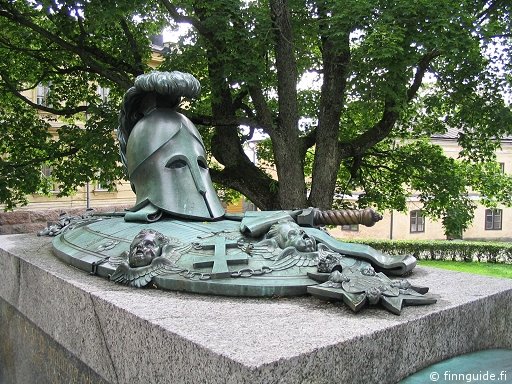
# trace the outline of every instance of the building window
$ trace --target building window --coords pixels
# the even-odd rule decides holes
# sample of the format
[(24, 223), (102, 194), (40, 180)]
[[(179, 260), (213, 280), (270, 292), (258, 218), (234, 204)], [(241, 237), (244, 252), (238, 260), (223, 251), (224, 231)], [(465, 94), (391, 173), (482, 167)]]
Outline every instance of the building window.
[(94, 191), (99, 192), (104, 192), (111, 191), (111, 189), (113, 186), (111, 180), (109, 179), (102, 181), (98, 180), (101, 178), (102, 174), (100, 173), (97, 175), (99, 179), (94, 182)]
[(43, 165), (41, 170), (41, 174), (48, 184), (50, 188), (49, 188), (52, 193), (58, 193), (59, 191), (59, 187), (58, 183), (56, 183), (52, 176), (53, 168), (49, 166), (45, 165)]
[(102, 192), (109, 191), (109, 187), (107, 186), (111, 183), (108, 181), (106, 183), (102, 183), (98, 181), (95, 183), (95, 187), (94, 190), (97, 191)]
[(341, 230), (346, 231), (352, 231), (356, 232), (359, 231), (359, 225), (355, 224), (350, 224), (352, 225), (343, 225), (341, 226)]
[(497, 163), (499, 164), (500, 171), (503, 175), (505, 172), (505, 163), (503, 162), (499, 162), (501, 163)]
[(486, 209), (485, 214), (485, 230), (501, 230), (502, 228), (502, 210), (500, 209)]
[(97, 89), (97, 93), (103, 103), (107, 102), (109, 97), (110, 88), (106, 87), (103, 87), (98, 85)]
[(49, 85), (39, 84), (38, 85), (36, 89), (36, 102), (38, 105), (45, 106), (50, 106), (48, 101), (50, 90)]
[(413, 233), (424, 232), (425, 230), (425, 220), (421, 211), (422, 210), (414, 210), (410, 212), (410, 232)]
[(95, 186), (94, 190), (97, 191), (108, 191), (108, 188), (100, 182), (96, 182), (95, 185)]

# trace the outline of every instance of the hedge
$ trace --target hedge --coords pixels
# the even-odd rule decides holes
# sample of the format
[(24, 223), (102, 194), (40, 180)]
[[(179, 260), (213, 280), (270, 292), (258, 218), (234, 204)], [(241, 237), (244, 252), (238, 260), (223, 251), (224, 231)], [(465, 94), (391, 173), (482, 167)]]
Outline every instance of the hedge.
[(408, 254), (412, 255), (418, 259), (431, 260), (471, 261), (512, 264), (512, 243), (500, 242), (458, 241), (459, 240), (449, 241), (438, 240), (427, 241), (413, 240), (415, 241), (403, 240), (376, 240), (368, 239), (364, 240), (354, 239), (349, 242), (366, 244), (384, 253), (399, 255), (404, 255)]

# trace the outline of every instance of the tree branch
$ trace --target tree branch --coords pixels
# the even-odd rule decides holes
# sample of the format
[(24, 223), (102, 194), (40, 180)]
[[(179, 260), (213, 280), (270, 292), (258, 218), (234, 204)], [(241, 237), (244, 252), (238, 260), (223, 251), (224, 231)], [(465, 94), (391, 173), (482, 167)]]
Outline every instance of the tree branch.
[(160, 0), (171, 16), (177, 23), (187, 23), (192, 25), (197, 29), (199, 30), (202, 26), (201, 22), (196, 18), (193, 17), (180, 14), (175, 6), (168, 0)]
[(172, 4), (169, 0), (160, 0), (160, 1), (173, 19), (177, 23), (187, 23), (191, 25), (203, 36), (213, 43), (215, 42), (215, 36), (213, 32), (206, 28), (202, 22), (197, 18), (185, 15), (180, 14), (176, 6)]
[(272, 113), (266, 101), (260, 86), (251, 85), (253, 86), (249, 86), (249, 92), (254, 106), (256, 111), (257, 116), (257, 120), (265, 131), (269, 133), (273, 128), (273, 120)]
[[(339, 143), (339, 147), (342, 158), (360, 156), (367, 150), (388, 136), (399, 116), (398, 107), (395, 100), (388, 96), (384, 104), (384, 109), (381, 120), (371, 128), (349, 142), (345, 142)], [(407, 102), (411, 101), (416, 95), (421, 85), (425, 74), (432, 60), (441, 55), (441, 51), (434, 50), (424, 55), (419, 61), (413, 82), (407, 91)]]
[(503, 1), (499, 0), (496, 0), (491, 2), (487, 8), (483, 10), (477, 15), (476, 14), (477, 24), (481, 25), (488, 17), (493, 10), (497, 8), (497, 7)]
[(245, 125), (249, 127), (261, 128), (257, 121), (249, 118), (232, 116), (230, 117), (216, 117), (209, 115), (198, 114), (192, 113), (189, 110), (179, 109), (179, 112), (185, 115), (195, 124), (207, 126), (212, 127), (224, 127)]
[(396, 103), (388, 98), (384, 105), (384, 109), (381, 120), (371, 128), (349, 142), (342, 142), (338, 144), (341, 158), (354, 157), (362, 155), (365, 151), (373, 146), (387, 137), (399, 116), (399, 114), (396, 108)]
[(274, 180), (254, 165), (249, 168), (243, 167), (242, 169), (226, 168), (221, 170), (215, 169), (210, 169), (210, 174), (213, 181), (238, 191), (244, 195), (259, 208), (265, 210), (276, 210), (280, 209), (275, 185), (276, 181)]
[[(233, 102), (233, 106), (235, 109), (242, 108), (246, 105), (243, 103), (243, 99), (248, 95), (248, 91), (245, 89), (243, 89), (234, 97)], [(249, 117), (253, 117), (252, 110), (250, 113), (251, 116)]]
[(134, 37), (125, 19), (123, 17), (120, 21), (120, 25), (126, 37), (131, 48), (131, 51), (135, 62), (135, 66), (138, 70), (140, 74), (144, 73), (144, 67), (143, 58), (141, 54), (140, 55), (140, 50)]
[[(347, 23), (344, 27), (333, 27), (331, 19), (337, 14), (331, 14), (325, 7), (324, 1), (317, 1), (320, 38), (320, 48), (322, 53), (323, 77), (319, 104), (318, 125), (315, 135), (316, 146), (313, 167), (311, 192), (309, 196), (309, 203), (314, 206), (322, 208), (331, 208), (333, 196), (335, 190), (338, 171), (341, 161), (340, 150), (338, 144), (338, 139), (340, 127), (340, 119), (345, 99), (346, 87), (351, 59), (350, 43), (349, 38), (351, 25)], [(336, 33), (332, 32), (336, 28)]]
[(37, 158), (32, 158), (28, 161), (24, 162), (19, 162), (13, 163), (0, 159), (0, 169), (9, 171), (9, 169), (19, 169), (27, 166), (41, 164), (48, 161), (61, 158), (70, 156), (75, 154), (80, 150), (77, 148), (71, 148), (70, 150), (62, 152), (57, 153), (52, 156), (41, 157)]
[(272, 22), (276, 37), (275, 51), (276, 55), (275, 63), (277, 73), (278, 87), (279, 122), (278, 129), (290, 134), (297, 130), (298, 122), (297, 87), (297, 65), (294, 51), (291, 18), (286, 0), (270, 0)]
[(431, 62), (437, 57), (441, 55), (441, 51), (434, 49), (423, 56), (420, 60), (417, 67), (413, 82), (409, 88), (407, 92), (407, 101), (411, 101), (416, 95), (422, 83), (425, 74)]
[[(44, 56), (45, 53), (56, 53), (54, 54), (64, 53), (64, 50), (58, 49), (31, 49), (23, 47), (18, 47), (11, 44), (5, 39), (0, 37), (0, 44), (14, 52), (22, 52), (26, 55), (36, 60), (40, 63), (45, 63), (48, 68), (53, 68), (53, 70), (46, 69), (41, 75), (39, 79), (31, 84), (23, 88), (17, 88), (20, 92), (33, 89), (49, 75), (52, 74), (68, 74), (80, 72), (86, 72), (101, 75), (101, 73), (84, 65), (77, 65), (66, 67), (61, 66), (53, 60)], [(42, 53), (39, 55), (36, 53)]]
[[(0, 3), (0, 17), (3, 17), (13, 22), (28, 28), (50, 42), (55, 44), (65, 50), (73, 53), (80, 57), (82, 61), (94, 70), (97, 71), (114, 82), (127, 88), (131, 85), (132, 81), (128, 76), (122, 74), (119, 70), (138, 75), (137, 71), (129, 64), (91, 46), (83, 45), (78, 46), (67, 41), (55, 34), (41, 27), (25, 17), (10, 6), (9, 2), (1, 0)], [(109, 65), (111, 69), (102, 68), (96, 60)]]
[(316, 144), (316, 140), (317, 132), (316, 128), (314, 129), (313, 129), (305, 135), (300, 138), (301, 144), (301, 150), (302, 156), (305, 156), (306, 151), (311, 148)]
[(8, 78), (5, 73), (1, 72), (1, 78), (5, 86), (11, 94), (20, 99), (25, 103), (39, 110), (50, 113), (55, 115), (66, 116), (74, 115), (74, 114), (87, 111), (87, 106), (78, 106), (74, 108), (65, 108), (59, 109), (51, 107), (44, 106), (33, 102), (33, 101), (21, 94), (18, 90), (13, 84), (9, 82)]

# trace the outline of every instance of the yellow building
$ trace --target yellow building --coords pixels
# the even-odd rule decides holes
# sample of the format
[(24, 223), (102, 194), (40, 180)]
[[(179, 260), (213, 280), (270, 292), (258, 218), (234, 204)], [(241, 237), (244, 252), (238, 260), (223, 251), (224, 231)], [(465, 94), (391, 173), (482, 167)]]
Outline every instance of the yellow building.
[[(66, 210), (83, 208), (84, 209), (91, 208), (95, 209), (109, 207), (114, 209), (132, 206), (135, 202), (135, 195), (132, 191), (129, 182), (125, 181), (117, 181), (115, 191), (110, 191), (95, 180), (91, 180), (87, 185), (79, 189), (72, 196), (62, 197), (57, 197), (59, 187), (55, 184), (52, 197), (39, 194), (33, 194), (28, 196), (29, 204), (17, 210), (43, 210), (50, 209), (66, 211)], [(41, 84), (34, 89), (23, 92), (23, 95), (38, 105), (47, 105), (47, 97), (50, 91), (48, 86)], [(163, 41), (161, 36), (155, 36), (151, 41), (152, 55), (149, 63), (149, 67), (156, 68), (163, 62), (163, 57), (161, 53), (164, 48)], [(40, 111), (40, 116), (49, 116), (50, 132), (52, 136), (57, 137), (57, 129), (61, 127), (64, 123), (52, 117), (49, 113)], [(103, 99), (108, 98), (109, 89), (98, 86), (97, 90), (98, 96)], [(49, 177), (52, 170), (44, 166), (41, 171), (43, 176)], [(0, 204), (0, 211), (4, 206)]]
[[(362, 226), (347, 226), (330, 231), (334, 236), (342, 238), (366, 238), (412, 240), (423, 240), (446, 239), (441, 221), (436, 221), (423, 217), (421, 210), (422, 205), (417, 196), (410, 196), (407, 203), (408, 212), (388, 211), (382, 213), (384, 219), (369, 228)], [(508, 241), (512, 240), (512, 208), (502, 207), (495, 209), (489, 209), (480, 204), (480, 196), (476, 193), (470, 193), (470, 197), (477, 206), (472, 224), (462, 235), (462, 239), (469, 240), (483, 240)], [(445, 134), (434, 135), (430, 140), (435, 144), (439, 145), (444, 151), (447, 156), (457, 158), (461, 149), (457, 142), (457, 129), (451, 129)], [(496, 153), (497, 160), (501, 166), (504, 173), (512, 173), (512, 138), (502, 139), (502, 146)], [(352, 199), (358, 199), (355, 194)]]
[[(373, 227), (369, 228), (362, 226), (347, 226), (330, 231), (336, 237), (345, 238), (413, 239), (445, 239), (444, 231), (440, 221), (433, 221), (422, 216), (421, 204), (416, 196), (411, 196), (408, 201), (408, 212), (389, 211), (383, 213), (384, 218)], [(135, 203), (135, 195), (132, 191), (128, 181), (116, 181), (116, 190), (111, 192), (92, 179), (87, 185), (79, 189), (72, 196), (56, 198), (58, 190), (56, 185), (53, 197), (35, 194), (28, 196), (29, 204), (18, 209), (35, 211), (48, 209), (66, 211), (71, 209), (90, 208), (102, 210), (106, 208), (121, 209), (131, 206)], [(462, 235), (462, 239), (512, 240), (512, 208), (487, 209), (478, 204), (472, 225)], [(457, 142), (457, 129), (451, 129), (446, 134), (432, 136), (432, 142), (441, 146), (449, 157), (457, 157), (461, 149)], [(504, 172), (512, 172), (512, 138), (502, 141), (502, 147), (497, 153), (497, 161), (501, 163)], [(163, 41), (157, 37), (153, 39), (151, 60), (149, 64), (152, 68), (156, 68), (164, 61), (161, 53), (164, 48)], [(45, 105), (49, 89), (41, 85), (34, 89), (24, 93), (35, 103)], [(228, 212), (238, 213), (255, 207), (244, 199), (240, 199), (238, 203), (227, 207)], [(55, 137), (57, 130), (63, 123), (52, 119), (50, 131)], [(108, 97), (108, 89), (98, 87), (98, 95), (103, 98)], [(248, 148), (248, 156), (256, 162), (255, 148)], [(40, 171), (46, 176), (50, 176), (51, 170), (44, 168)], [(471, 196), (477, 204), (479, 200), (478, 193)], [(349, 198), (357, 199), (357, 194)], [(0, 204), (0, 210), (4, 207)]]
[[(31, 212), (46, 211), (53, 221), (55, 217), (55, 212), (80, 212), (90, 208), (101, 211), (120, 210), (133, 206), (136, 199), (129, 182), (122, 180), (115, 182), (115, 191), (110, 191), (95, 180), (90, 180), (83, 188), (79, 188), (73, 195), (65, 197), (58, 197), (58, 185), (54, 184), (54, 189), (51, 195), (34, 194), (27, 196), (29, 202), (26, 206), (20, 207), (15, 211), (21, 211), (26, 213)], [(48, 93), (52, 90), (47, 86), (41, 84), (35, 88), (24, 92), (24, 96), (39, 105), (47, 106)], [(162, 52), (165, 48), (162, 36), (154, 36), (152, 40), (152, 55), (149, 64), (150, 68), (158, 68), (163, 61)], [(53, 137), (58, 137), (57, 130), (65, 123), (56, 119), (50, 113), (39, 111), (40, 115), (49, 117), (50, 131)], [(238, 213), (248, 210), (244, 198), (226, 208), (228, 213)], [(108, 98), (109, 89), (98, 86), (97, 90), (98, 96), (103, 99)], [(51, 177), (51, 169), (47, 167), (42, 167), (41, 172), (43, 177)], [(21, 225), (22, 221), (17, 220), (12, 224)], [(1, 213), (2, 217), (15, 216)], [(4, 207), (0, 204), (0, 213)], [(0, 217), (0, 227), (3, 221)], [(54, 215), (49, 214), (50, 209)]]

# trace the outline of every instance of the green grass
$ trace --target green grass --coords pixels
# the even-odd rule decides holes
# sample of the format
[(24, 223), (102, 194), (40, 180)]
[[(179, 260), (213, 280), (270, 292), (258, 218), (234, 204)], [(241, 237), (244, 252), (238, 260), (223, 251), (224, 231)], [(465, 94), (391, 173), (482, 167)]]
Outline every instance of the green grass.
[(470, 273), (512, 279), (512, 265), (510, 264), (482, 263), (478, 262), (466, 262), (448, 261), (426, 260), (418, 260), (418, 265), (451, 270)]

